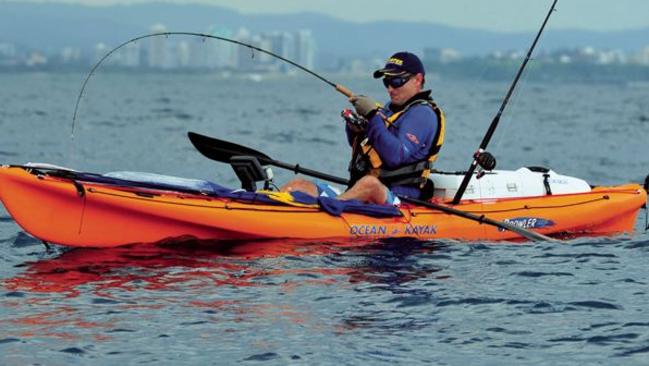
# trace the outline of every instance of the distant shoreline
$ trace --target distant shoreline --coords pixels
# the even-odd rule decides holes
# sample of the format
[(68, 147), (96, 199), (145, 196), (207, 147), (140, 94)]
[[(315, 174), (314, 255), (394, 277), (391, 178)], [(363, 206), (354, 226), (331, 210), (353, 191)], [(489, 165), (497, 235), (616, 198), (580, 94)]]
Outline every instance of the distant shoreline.
[[(618, 83), (641, 84), (649, 83), (649, 67), (641, 65), (608, 65), (586, 64), (547, 64), (530, 62), (524, 76), (527, 81), (542, 82), (577, 83)], [(520, 63), (514, 62), (508, 64), (470, 61), (460, 61), (452, 63), (430, 63), (426, 64), (430, 79), (500, 81), (511, 81)], [(308, 75), (302, 75), (298, 72), (271, 72), (263, 70), (248, 70), (244, 71), (230, 70), (200, 69), (172, 69), (130, 68), (106, 66), (100, 70), (104, 73), (134, 74), (143, 75), (168, 74), (189, 75), (202, 75), (207, 74), (213, 77), (240, 79), (249, 79), (253, 81), (300, 77)], [(92, 67), (87, 66), (55, 66), (49, 65), (40, 67), (15, 66), (17, 67), (0, 66), (0, 74), (25, 73), (76, 73), (87, 74)], [(326, 70), (320, 72), (331, 75), (365, 78), (370, 74), (371, 70), (351, 72)]]

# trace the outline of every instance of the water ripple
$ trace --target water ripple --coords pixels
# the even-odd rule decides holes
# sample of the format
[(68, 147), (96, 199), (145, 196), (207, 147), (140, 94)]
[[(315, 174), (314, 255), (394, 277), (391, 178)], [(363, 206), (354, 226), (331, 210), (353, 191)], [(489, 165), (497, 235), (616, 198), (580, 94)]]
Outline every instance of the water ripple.
[(21, 231), (22, 232), (18, 232), (13, 240), (12, 246), (17, 247), (29, 247), (42, 245), (41, 241)]
[(510, 335), (520, 335), (531, 334), (534, 332), (527, 330), (509, 330), (504, 328), (498, 327), (493, 327), (495, 328), (490, 328), (484, 329), (489, 332), (502, 333)]
[(5, 339), (0, 339), (0, 344), (5, 344), (9, 343), (20, 342), (20, 339), (16, 338), (3, 338)]
[(451, 300), (447, 300), (439, 301), (436, 305), (439, 307), (451, 306), (464, 305), (474, 305), (497, 304), (506, 302), (508, 300), (500, 299), (478, 298), (465, 298), (467, 299)]
[(636, 354), (649, 353), (649, 345), (643, 347), (631, 349), (618, 354), (615, 356), (621, 357), (625, 357), (632, 356)]
[(607, 336), (594, 336), (587, 339), (586, 340), (587, 343), (592, 343), (600, 345), (607, 345), (611, 343), (629, 343), (628, 340), (632, 340), (638, 338), (640, 334), (632, 333), (626, 333), (624, 334), (619, 334)]
[(600, 301), (579, 301), (577, 302), (572, 302), (568, 303), (568, 304), (580, 307), (590, 308), (594, 309), (611, 310), (620, 310), (624, 309), (621, 306), (606, 302)]
[(279, 358), (280, 357), (277, 353), (271, 352), (267, 352), (269, 353), (256, 354), (243, 359), (243, 361), (268, 361)]
[(563, 277), (567, 276), (570, 277), (574, 277), (574, 274), (565, 272), (543, 272), (525, 271), (521, 271), (523, 272), (518, 272), (511, 274), (514, 275), (524, 277), (531, 277), (535, 278), (539, 277), (552, 276)]
[(60, 350), (60, 352), (73, 354), (78, 355), (80, 355), (85, 353), (87, 352), (82, 349), (77, 347), (71, 347), (67, 348)]

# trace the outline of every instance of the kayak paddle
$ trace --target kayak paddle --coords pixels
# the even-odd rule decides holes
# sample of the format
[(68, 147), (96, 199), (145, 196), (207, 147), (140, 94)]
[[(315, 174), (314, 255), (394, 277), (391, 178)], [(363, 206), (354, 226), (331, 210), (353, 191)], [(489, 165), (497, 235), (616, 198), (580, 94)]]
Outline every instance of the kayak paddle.
[(232, 157), (239, 156), (252, 156), (258, 159), (259, 162), (265, 165), (271, 165), (298, 173), (344, 185), (348, 185), (348, 180), (309, 169), (300, 167), (299, 164), (293, 165), (278, 161), (271, 158), (267, 155), (256, 150), (230, 142), (218, 139), (192, 132), (188, 132), (188, 137), (196, 149), (202, 154), (210, 159), (229, 164)]
[[(252, 156), (257, 158), (261, 164), (271, 165), (298, 173), (340, 184), (347, 185), (349, 180), (343, 178), (330, 175), (309, 169), (275, 160), (262, 152), (230, 142), (192, 132), (188, 132), (188, 137), (192, 143), (200, 153), (209, 159), (229, 164), (232, 157), (239, 156)], [(477, 215), (447, 206), (399, 195), (398, 197), (403, 201), (423, 206), (449, 214), (453, 215), (514, 232), (531, 241), (557, 241), (545, 235), (528, 230), (506, 222), (491, 219), (482, 215)]]

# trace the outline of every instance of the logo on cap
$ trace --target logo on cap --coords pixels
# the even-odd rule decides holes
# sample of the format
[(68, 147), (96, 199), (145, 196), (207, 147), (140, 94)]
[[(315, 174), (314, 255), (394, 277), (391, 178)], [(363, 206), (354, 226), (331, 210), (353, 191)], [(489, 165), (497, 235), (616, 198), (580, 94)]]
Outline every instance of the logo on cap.
[(374, 78), (379, 78), (388, 75), (400, 75), (405, 73), (409, 73), (413, 75), (420, 73), (425, 76), (425, 71), (421, 60), (414, 54), (407, 52), (398, 52), (387, 58), (387, 62), (383, 68), (375, 71), (373, 74)]
[(390, 63), (395, 64), (399, 66), (402, 66), (403, 64), (403, 60), (397, 58), (391, 57), (393, 58), (388, 59), (387, 63)]

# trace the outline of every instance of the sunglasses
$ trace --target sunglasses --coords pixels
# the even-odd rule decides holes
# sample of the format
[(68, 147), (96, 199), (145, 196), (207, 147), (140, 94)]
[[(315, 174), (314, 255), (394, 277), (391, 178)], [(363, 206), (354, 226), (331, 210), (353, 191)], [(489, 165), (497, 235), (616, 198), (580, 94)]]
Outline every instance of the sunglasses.
[(407, 74), (406, 75), (390, 77), (386, 77), (382, 79), (383, 83), (386, 88), (389, 86), (396, 89), (401, 87), (407, 83), (413, 76), (414, 75)]

